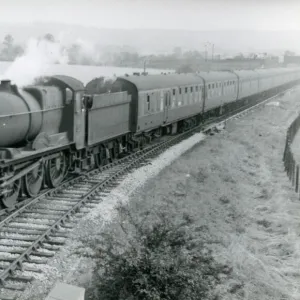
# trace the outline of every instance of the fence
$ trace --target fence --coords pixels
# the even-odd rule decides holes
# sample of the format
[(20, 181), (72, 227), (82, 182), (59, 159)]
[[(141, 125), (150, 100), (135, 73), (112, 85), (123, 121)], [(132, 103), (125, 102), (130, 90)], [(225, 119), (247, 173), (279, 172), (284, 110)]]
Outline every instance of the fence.
[(287, 131), (287, 133), (285, 147), (283, 158), (285, 170), (286, 171), (290, 181), (292, 182), (293, 187), (295, 187), (295, 190), (298, 194), (299, 188), (299, 165), (295, 160), (293, 154), (291, 150), (291, 145), (300, 127), (300, 113), (298, 116), (292, 123), (289, 127)]

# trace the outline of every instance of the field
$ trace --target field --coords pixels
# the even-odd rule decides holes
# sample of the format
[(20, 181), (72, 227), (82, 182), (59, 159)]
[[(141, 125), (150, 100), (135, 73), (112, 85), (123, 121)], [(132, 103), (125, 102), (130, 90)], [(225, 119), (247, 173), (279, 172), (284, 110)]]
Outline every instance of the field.
[(221, 283), (213, 289), (219, 299), (258, 299), (262, 300), (273, 299), (300, 299), (299, 282), (300, 274), (299, 270), (300, 266), (299, 213), (300, 206), (299, 197), (294, 192), (283, 169), (282, 159), (286, 130), (296, 116), (300, 106), (299, 100), (300, 90), (298, 89), (270, 102), (259, 109), (240, 119), (229, 122), (224, 130), (215, 135), (206, 137), (199, 134), (172, 148), (149, 164), (133, 172), (93, 211), (78, 222), (66, 247), (50, 260), (49, 265), (20, 299), (41, 300), (57, 280), (88, 288), (95, 263), (93, 256), (93, 249), (82, 243), (83, 239), (93, 243), (101, 232), (110, 232), (111, 228), (117, 227), (118, 216), (114, 208), (119, 202), (128, 204), (135, 216), (141, 216), (147, 211), (169, 201), (176, 201), (177, 208), (170, 213), (188, 212), (193, 217), (197, 225), (202, 231), (207, 247), (211, 249), (216, 260), (229, 266), (230, 272), (226, 275), (220, 274)]

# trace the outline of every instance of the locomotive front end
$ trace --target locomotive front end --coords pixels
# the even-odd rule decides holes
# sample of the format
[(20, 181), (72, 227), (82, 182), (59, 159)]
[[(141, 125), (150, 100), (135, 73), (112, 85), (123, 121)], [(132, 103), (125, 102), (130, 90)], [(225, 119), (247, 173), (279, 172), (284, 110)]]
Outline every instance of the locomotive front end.
[(0, 147), (11, 147), (15, 145), (24, 144), (27, 140), (31, 140), (36, 137), (40, 130), (42, 125), (42, 118), (41, 107), (37, 100), (29, 93), (23, 90), (18, 90), (16, 86), (11, 84), (9, 80), (2, 80), (0, 86), (0, 108), (1, 106), (0, 115)]
[(25, 146), (29, 143), (39, 139), (39, 135), (43, 132), (43, 137), (58, 134), (60, 131), (63, 115), (63, 110), (65, 106), (64, 93), (58, 86), (42, 86), (44, 85), (29, 86), (18, 89), (16, 85), (11, 85), (10, 80), (2, 80), (0, 86), (0, 147), (11, 147), (16, 148)]

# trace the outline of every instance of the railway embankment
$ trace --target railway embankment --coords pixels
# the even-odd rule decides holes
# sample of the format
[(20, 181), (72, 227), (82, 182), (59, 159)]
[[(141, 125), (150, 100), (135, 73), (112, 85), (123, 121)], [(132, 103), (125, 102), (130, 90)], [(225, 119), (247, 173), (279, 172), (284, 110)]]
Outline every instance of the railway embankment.
[[(228, 122), (225, 129), (218, 134), (206, 137), (199, 145), (192, 143), (197, 137), (176, 146), (160, 157), (132, 173), (92, 212), (78, 222), (67, 245), (49, 263), (41, 276), (37, 278), (22, 296), (22, 300), (27, 299), (40, 300), (57, 280), (91, 289), (93, 280), (93, 273), (97, 268), (97, 259), (93, 255), (94, 249), (89, 246), (97, 241), (102, 233), (108, 234), (119, 224), (118, 215), (114, 209), (116, 203), (127, 203), (132, 214), (137, 218), (143, 217), (145, 213), (169, 201), (176, 202), (176, 210), (171, 211), (175, 218), (184, 212), (192, 216), (196, 227), (201, 229), (203, 240), (217, 261), (229, 267), (229, 274), (219, 274), (220, 282), (213, 289), (220, 299), (230, 300), (245, 299), (300, 299), (298, 288), (300, 260), (298, 252), (299, 238), (299, 217), (300, 203), (284, 171), (282, 162), (284, 141), (288, 127), (298, 115), (300, 91), (285, 94), (282, 98), (274, 99), (260, 108), (242, 118)], [(82, 243), (87, 237), (90, 243)]]
[[(287, 129), (289, 125), (298, 116), (300, 91), (295, 90), (279, 99), (272, 100), (259, 110), (238, 120), (228, 123), (224, 131), (217, 135), (206, 138), (202, 144), (193, 148), (141, 188), (131, 197), (129, 202), (133, 210), (138, 213), (169, 199), (176, 199), (178, 205), (177, 210), (191, 213), (206, 237), (205, 241), (213, 253), (216, 260), (229, 266), (233, 270), (227, 276), (221, 275), (222, 282), (214, 288), (220, 299), (230, 300), (247, 299), (277, 300), (282, 299), (300, 299), (298, 287), (300, 261), (298, 248), (299, 242), (299, 215), (300, 205), (299, 198), (292, 188), (283, 168), (282, 160)], [(186, 174), (190, 175), (186, 181)]]

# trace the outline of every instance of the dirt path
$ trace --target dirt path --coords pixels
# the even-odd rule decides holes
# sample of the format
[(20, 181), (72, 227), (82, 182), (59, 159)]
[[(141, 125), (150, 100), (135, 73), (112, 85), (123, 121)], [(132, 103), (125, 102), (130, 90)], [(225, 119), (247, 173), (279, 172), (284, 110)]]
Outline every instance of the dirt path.
[[(224, 276), (222, 285), (215, 287), (221, 299), (260, 299), (300, 299), (299, 283), (300, 279), (300, 216), (300, 202), (294, 193), (283, 169), (282, 157), (284, 148), (286, 129), (296, 116), (300, 106), (300, 89), (270, 103), (241, 119), (230, 121), (224, 131), (214, 136), (210, 136), (179, 158), (180, 151), (185, 152), (189, 145), (179, 151), (180, 146), (168, 152), (148, 166), (136, 171), (107, 198), (99, 208), (80, 221), (74, 231), (72, 237), (63, 250), (57, 254), (44, 271), (20, 299), (41, 300), (57, 280), (82, 286), (87, 286), (95, 263), (92, 259), (81, 254), (91, 252), (79, 240), (87, 235), (92, 240), (98, 233), (106, 230), (105, 223), (114, 216), (113, 206), (119, 201), (129, 202), (132, 209), (138, 213), (159, 204), (167, 199), (176, 199), (179, 209), (189, 211), (206, 232), (216, 259), (231, 266), (232, 272), (229, 279)], [(163, 167), (171, 163), (170, 156), (177, 160), (163, 170)], [(193, 143), (201, 140), (201, 137), (194, 137)]]

